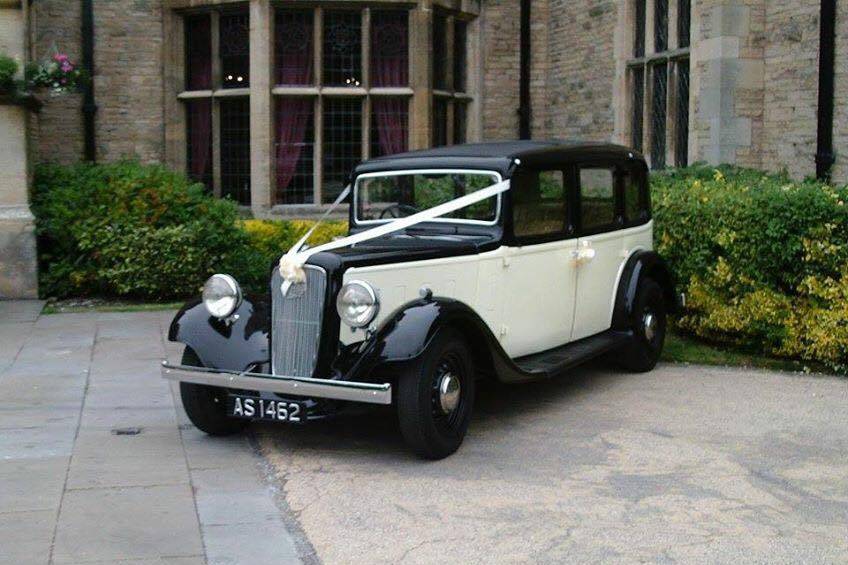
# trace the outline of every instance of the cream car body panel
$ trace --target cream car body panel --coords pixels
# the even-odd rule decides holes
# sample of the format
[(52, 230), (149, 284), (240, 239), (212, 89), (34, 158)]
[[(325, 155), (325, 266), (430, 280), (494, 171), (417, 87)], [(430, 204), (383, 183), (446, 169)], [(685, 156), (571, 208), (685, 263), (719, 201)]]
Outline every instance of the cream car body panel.
[(629, 257), (637, 250), (652, 250), (652, 233), (653, 221), (640, 226), (589, 236), (581, 237), (578, 241), (578, 248), (592, 250), (594, 257), (581, 263), (577, 269), (576, 297), (573, 329), (570, 339), (576, 340), (593, 335), (606, 330), (611, 326), (615, 296), (622, 270)]

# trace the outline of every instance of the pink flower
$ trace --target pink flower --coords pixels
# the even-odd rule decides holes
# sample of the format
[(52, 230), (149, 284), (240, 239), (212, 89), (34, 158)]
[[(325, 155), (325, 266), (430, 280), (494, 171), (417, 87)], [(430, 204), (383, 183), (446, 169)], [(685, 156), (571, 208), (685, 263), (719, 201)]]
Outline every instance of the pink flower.
[(65, 54), (61, 53), (55, 53), (53, 57), (54, 61), (59, 62), (64, 62), (68, 61), (69, 57)]

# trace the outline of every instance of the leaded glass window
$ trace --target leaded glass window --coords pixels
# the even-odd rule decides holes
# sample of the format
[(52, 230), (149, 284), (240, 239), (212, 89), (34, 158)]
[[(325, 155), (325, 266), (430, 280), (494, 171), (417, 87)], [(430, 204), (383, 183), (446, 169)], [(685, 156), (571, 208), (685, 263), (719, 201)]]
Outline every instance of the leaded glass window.
[(284, 204), (305, 204), (314, 202), (314, 111), (315, 101), (310, 97), (281, 97), (276, 98), (275, 117), (275, 144), (274, 149), (276, 202)]
[(448, 26), (447, 19), (442, 13), (436, 13), (433, 17), (433, 28), (432, 32), (433, 52), (433, 59), (432, 63), (433, 75), (432, 83), (434, 89), (443, 90), (448, 90)]
[(668, 15), (668, 0), (654, 0), (654, 7), (655, 11), (654, 16), (654, 48), (656, 52), (661, 52), (668, 49)]
[[(250, 204), (250, 137), (249, 112), (250, 102), (246, 90), (249, 85), (249, 16), (247, 10), (225, 10), (187, 15), (184, 19), (184, 30), (185, 91), (181, 94), (186, 128), (185, 161), (189, 177), (205, 184), (214, 194), (229, 197), (242, 204)], [(217, 65), (212, 59), (217, 44)]]
[(362, 159), (362, 101), (354, 96), (325, 99), (323, 114), (323, 187), (323, 202), (332, 202), (344, 188), (347, 177), (353, 169)]
[(664, 62), (653, 66), (651, 70), (653, 81), (651, 97), (651, 158), (652, 166), (656, 169), (661, 169), (665, 167), (666, 159), (666, 131), (667, 109), (667, 66)]
[(248, 97), (228, 97), (220, 100), (221, 178), (221, 190), (222, 196), (229, 197), (241, 204), (250, 205), (250, 106)]
[[(669, 0), (654, 0), (650, 23), (646, 16), (647, 0), (629, 0), (631, 4), (630, 13), (633, 19), (633, 58), (628, 61), (627, 87), (631, 90), (628, 94), (629, 120), (629, 140), (634, 149), (647, 152), (651, 166), (656, 169), (663, 168), (670, 162), (679, 167), (688, 163), (689, 107), (689, 53), (691, 18), (690, 0), (675, 0), (676, 10), (669, 10)], [(676, 31), (670, 37), (669, 29)]]
[(409, 86), (409, 47), (408, 12), (400, 10), (387, 11), (383, 10), (374, 10), (371, 17), (370, 70), (372, 87), (390, 87)]
[(185, 25), (185, 74), (186, 90), (204, 90), (212, 88), (212, 62), (211, 39), (211, 18), (209, 14), (201, 14), (186, 18)]
[(221, 65), (223, 88), (244, 88), (249, 86), (249, 55), (250, 51), (249, 38), (249, 15), (245, 12), (224, 13), (220, 16), (219, 31), (219, 48)]
[(677, 89), (675, 101), (676, 106), (675, 135), (676, 139), (675, 146), (675, 166), (682, 167), (688, 164), (689, 108), (689, 61), (685, 60), (680, 62), (677, 66)]
[(311, 85), (314, 81), (314, 56), (313, 37), (314, 33), (313, 12), (304, 10), (278, 10), (275, 20), (275, 77), (277, 85)]
[(324, 13), (323, 30), (323, 61), (322, 68), (324, 85), (357, 87), (361, 85), (363, 80), (362, 67), (362, 22), (361, 11), (345, 11), (329, 10)]
[[(444, 144), (465, 142), (469, 111), (474, 101), (467, 91), (467, 41), (473, 22), (459, 10), (435, 9), (434, 67), (441, 70), (422, 95), (410, 85), (416, 61), (410, 56), (414, 40), (419, 47), (428, 45), (430, 34), (412, 33), (410, 10), (402, 3), (346, 4), (331, 2), (278, 3), (273, 9), (273, 30), (268, 45), (254, 45), (254, 52), (271, 51), (271, 161), (272, 204), (322, 204), (332, 201), (342, 188), (353, 167), (362, 159), (408, 151), (413, 139)], [(183, 92), (178, 93), (185, 125), (185, 165), (191, 177), (205, 183), (214, 193), (249, 205), (251, 184), (250, 17), (244, 4), (221, 3), (202, 12), (193, 9), (183, 17), (185, 75)], [(432, 119), (433, 137), (411, 135), (411, 109), (415, 103)], [(425, 104), (435, 89), (432, 109)]]
[(431, 114), (432, 128), (432, 146), (464, 143), (467, 138), (467, 109), (470, 98), (466, 94), (467, 86), (467, 58), (468, 22), (448, 16), (438, 10), (433, 17), (433, 82), (434, 94)]

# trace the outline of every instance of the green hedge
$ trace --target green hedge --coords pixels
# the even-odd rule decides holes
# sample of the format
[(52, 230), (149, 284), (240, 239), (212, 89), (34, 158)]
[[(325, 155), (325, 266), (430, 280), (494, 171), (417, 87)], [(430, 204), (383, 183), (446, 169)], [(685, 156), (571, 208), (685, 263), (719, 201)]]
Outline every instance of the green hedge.
[(774, 355), (823, 363), (840, 372), (848, 371), (848, 196), (848, 188), (828, 186), (814, 181), (794, 182), (785, 176), (737, 168), (697, 166), (653, 175), (652, 189), (656, 223), (655, 235), (658, 251), (668, 260), (677, 278), (679, 288), (687, 293), (687, 307), (678, 323), (685, 331), (716, 342), (737, 344)]
[[(214, 272), (231, 272), (251, 291), (265, 290), (271, 265), (311, 225), (307, 222), (261, 222), (240, 220), (237, 207), (230, 201), (213, 198), (205, 193), (202, 185), (192, 183), (184, 176), (159, 166), (141, 165), (134, 161), (113, 164), (43, 165), (36, 166), (33, 199), (39, 237), (40, 289), (44, 297), (106, 296), (164, 300), (196, 295), (206, 278)], [(311, 242), (317, 244), (345, 231), (345, 225), (337, 222), (322, 227)], [(268, 224), (263, 230), (255, 226)]]

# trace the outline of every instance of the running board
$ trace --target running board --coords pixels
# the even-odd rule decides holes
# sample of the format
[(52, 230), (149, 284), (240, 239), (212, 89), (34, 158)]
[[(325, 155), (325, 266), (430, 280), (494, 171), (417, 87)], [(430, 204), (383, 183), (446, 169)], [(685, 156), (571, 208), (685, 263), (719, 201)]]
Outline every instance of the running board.
[(596, 357), (625, 345), (632, 336), (632, 331), (619, 331), (609, 330), (602, 333), (546, 351), (514, 359), (515, 365), (522, 371), (538, 378), (545, 378), (558, 376), (565, 371)]

